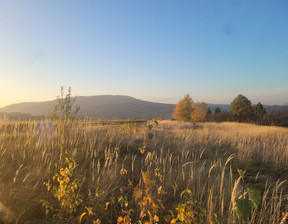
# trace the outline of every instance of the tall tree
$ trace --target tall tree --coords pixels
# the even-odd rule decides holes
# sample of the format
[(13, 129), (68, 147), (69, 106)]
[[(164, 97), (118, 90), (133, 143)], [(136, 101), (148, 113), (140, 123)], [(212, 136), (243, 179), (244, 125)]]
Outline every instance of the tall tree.
[(202, 102), (200, 103), (195, 103), (192, 105), (191, 120), (193, 122), (203, 122), (205, 121), (207, 117), (208, 107), (206, 103)]
[(180, 121), (189, 122), (191, 118), (192, 106), (193, 101), (189, 94), (186, 94), (183, 99), (179, 101), (174, 110), (174, 113), (172, 115), (175, 119)]
[(256, 121), (261, 122), (263, 120), (263, 116), (267, 113), (266, 110), (260, 102), (258, 104), (253, 106), (254, 116), (255, 114), (255, 119)]
[(221, 113), (221, 110), (219, 106), (216, 107), (214, 112), (216, 113), (214, 114), (218, 114)]
[(253, 109), (251, 103), (251, 101), (249, 100), (244, 96), (240, 94), (232, 101), (232, 102), (230, 106), (230, 112), (236, 121), (243, 122), (248, 122), (252, 120), (253, 116)]
[(208, 107), (207, 114), (211, 114), (212, 112), (210, 107)]

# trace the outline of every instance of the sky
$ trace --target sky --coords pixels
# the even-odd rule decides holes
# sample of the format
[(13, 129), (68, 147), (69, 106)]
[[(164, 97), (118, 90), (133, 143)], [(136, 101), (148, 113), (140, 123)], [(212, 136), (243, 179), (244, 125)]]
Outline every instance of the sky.
[(53, 100), (59, 95), (61, 86), (72, 88), (72, 95), (82, 96), (101, 95), (126, 95), (153, 102), (176, 103), (188, 93), (196, 101), (219, 104), (230, 104), (238, 94), (243, 94), (255, 104), (259, 102), (270, 105), (277, 104), (282, 105), (288, 103), (288, 1), (284, 0), (139, 0), (87, 0), (83, 1), (69, 0), (0, 0), (0, 107), (15, 103)]

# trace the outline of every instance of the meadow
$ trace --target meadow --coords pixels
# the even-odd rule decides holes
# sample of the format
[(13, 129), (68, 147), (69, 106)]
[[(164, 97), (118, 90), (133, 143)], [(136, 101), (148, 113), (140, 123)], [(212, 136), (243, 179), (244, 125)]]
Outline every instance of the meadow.
[(54, 122), (53, 137), (49, 136), (39, 139), (36, 121), (16, 122), (1, 120), (0, 125), (0, 223), (211, 223), (285, 223), (288, 215), (288, 128), (273, 127), (234, 123), (181, 123), (176, 121), (122, 122), (98, 122), (92, 121)]

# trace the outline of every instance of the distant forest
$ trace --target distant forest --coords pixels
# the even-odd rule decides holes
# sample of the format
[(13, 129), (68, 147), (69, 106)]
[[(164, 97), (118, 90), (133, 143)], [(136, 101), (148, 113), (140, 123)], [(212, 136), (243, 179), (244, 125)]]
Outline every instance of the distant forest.
[(266, 109), (260, 102), (258, 104), (252, 105), (251, 101), (247, 98), (241, 94), (236, 97), (230, 105), (229, 111), (222, 111), (220, 107), (216, 107), (213, 111), (206, 102), (193, 102), (193, 101), (189, 94), (186, 94), (183, 99), (179, 101), (174, 110), (173, 117), (177, 120), (185, 122), (223, 122), (228, 121), (246, 123), (254, 123), (262, 125), (268, 125), (288, 127), (288, 105), (284, 106)]

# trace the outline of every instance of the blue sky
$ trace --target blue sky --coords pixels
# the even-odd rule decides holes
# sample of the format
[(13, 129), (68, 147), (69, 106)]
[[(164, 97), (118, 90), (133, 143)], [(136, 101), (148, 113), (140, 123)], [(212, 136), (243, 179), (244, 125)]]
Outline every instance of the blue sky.
[(53, 100), (59, 93), (60, 86), (71, 87), (73, 95), (127, 95), (150, 101), (170, 103), (176, 103), (188, 92), (195, 101), (204, 101), (210, 103), (230, 103), (239, 94), (243, 94), (254, 103), (261, 102), (265, 104), (284, 104), (288, 102), (288, 2), (284, 0), (209, 0), (164, 0), (114, 0), (96, 1), (52, 0), (48, 1), (40, 0), (0, 0), (0, 107), (13, 103), (32, 101)]

